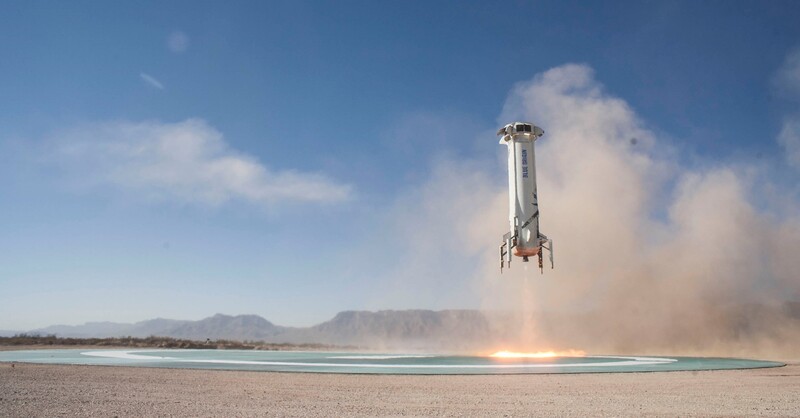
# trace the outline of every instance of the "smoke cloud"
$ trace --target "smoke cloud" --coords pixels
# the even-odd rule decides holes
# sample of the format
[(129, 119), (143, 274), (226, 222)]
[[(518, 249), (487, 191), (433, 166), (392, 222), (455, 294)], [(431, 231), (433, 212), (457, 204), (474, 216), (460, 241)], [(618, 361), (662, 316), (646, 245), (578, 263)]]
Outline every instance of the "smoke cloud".
[[(502, 234), (508, 230), (504, 148), (499, 146), (495, 164), (450, 161), (439, 164), (428, 184), (415, 194), (417, 212), (401, 220), (401, 229), (422, 231), (406, 237), (411, 248), (422, 242), (438, 242), (434, 236), (449, 235), (459, 246), (460, 255), (450, 259), (453, 265), (473, 267), (468, 273), (458, 266), (451, 275), (436, 270), (435, 280), (462, 287), (468, 282), (493, 321), (497, 337), (485, 345), (522, 350), (581, 349), (596, 353), (649, 353), (771, 356), (790, 355), (800, 340), (800, 278), (800, 207), (795, 196), (783, 192), (784, 205), (765, 199), (764, 189), (780, 190), (754, 165), (712, 162), (705, 166), (688, 166), (674, 149), (649, 128), (625, 101), (606, 92), (588, 66), (571, 64), (554, 68), (512, 88), (497, 125), (519, 120), (537, 122), (547, 131), (536, 148), (542, 232), (554, 239), (556, 268), (540, 276), (535, 262), (524, 264), (517, 259), (511, 269), (500, 275), (497, 249)], [(425, 266), (431, 253), (426, 250), (403, 261), (404, 265)], [(416, 268), (414, 277), (425, 276)], [(471, 173), (466, 178), (453, 172)], [(466, 180), (477, 187), (464, 186)]]

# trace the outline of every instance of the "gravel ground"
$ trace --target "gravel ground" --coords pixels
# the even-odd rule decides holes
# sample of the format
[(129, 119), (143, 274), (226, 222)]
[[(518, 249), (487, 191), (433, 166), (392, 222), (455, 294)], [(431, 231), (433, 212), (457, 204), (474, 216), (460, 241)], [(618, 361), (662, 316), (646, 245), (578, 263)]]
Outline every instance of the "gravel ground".
[(121, 367), (42, 365), (0, 363), (0, 416), (105, 416), (369, 416), (733, 416), (800, 416), (800, 362), (790, 362), (786, 367), (754, 370), (690, 372), (556, 375), (456, 376), (382, 376), (220, 371)]

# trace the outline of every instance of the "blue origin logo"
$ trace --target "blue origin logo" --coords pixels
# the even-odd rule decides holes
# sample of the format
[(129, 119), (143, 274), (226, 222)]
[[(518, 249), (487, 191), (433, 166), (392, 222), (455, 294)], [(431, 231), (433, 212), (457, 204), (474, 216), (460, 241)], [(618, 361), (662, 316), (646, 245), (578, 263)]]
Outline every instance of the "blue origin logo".
[(523, 149), (521, 153), (522, 161), (522, 170), (523, 178), (528, 178), (527, 154), (527, 150)]

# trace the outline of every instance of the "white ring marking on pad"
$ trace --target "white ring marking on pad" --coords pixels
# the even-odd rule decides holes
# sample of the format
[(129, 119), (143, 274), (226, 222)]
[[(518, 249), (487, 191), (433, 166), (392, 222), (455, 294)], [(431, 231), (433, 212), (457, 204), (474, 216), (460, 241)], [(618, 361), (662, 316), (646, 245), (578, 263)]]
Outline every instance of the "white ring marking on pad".
[[(235, 360), (215, 359), (183, 359), (174, 357), (133, 354), (133, 351), (93, 351), (80, 353), (88, 356), (131, 360), (170, 361), (185, 363), (270, 366), (313, 367), (344, 368), (377, 368), (400, 369), (503, 369), (526, 368), (603, 367), (640, 366), (675, 363), (677, 359), (651, 357), (623, 356), (588, 356), (584, 358), (616, 359), (621, 361), (589, 363), (558, 363), (504, 364), (386, 364), (340, 363), (317, 363), (282, 361)], [(382, 359), (405, 358), (432, 358), (436, 356), (336, 356), (327, 358), (352, 359)], [(168, 350), (155, 350), (159, 351), (170, 351)]]

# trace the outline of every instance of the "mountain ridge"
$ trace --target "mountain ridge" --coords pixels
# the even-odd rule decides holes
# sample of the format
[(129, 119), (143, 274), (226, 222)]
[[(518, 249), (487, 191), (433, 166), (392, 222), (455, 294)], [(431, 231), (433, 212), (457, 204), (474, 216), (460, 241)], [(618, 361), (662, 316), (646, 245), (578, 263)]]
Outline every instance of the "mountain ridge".
[[(635, 328), (622, 328), (613, 320), (602, 320), (614, 316), (609, 312), (557, 313), (537, 313), (524, 316), (520, 312), (486, 311), (466, 309), (422, 310), (341, 311), (329, 320), (307, 327), (288, 327), (275, 324), (256, 314), (228, 315), (219, 313), (196, 321), (158, 318), (133, 323), (91, 322), (80, 325), (58, 325), (32, 330), (28, 334), (51, 335), (80, 338), (137, 337), (169, 337), (196, 341), (217, 340), (230, 340), (284, 344), (322, 344), (380, 349), (473, 351), (505, 347), (575, 347), (604, 352), (637, 352), (679, 351), (683, 353), (720, 352), (738, 353), (757, 352), (763, 347), (774, 347), (789, 353), (800, 339), (800, 303), (789, 302), (779, 305), (737, 304), (702, 319), (726, 325), (707, 335), (686, 334), (681, 321), (673, 321), (661, 339), (643, 340)], [(684, 337), (676, 341), (675, 336)]]
[(123, 337), (147, 337), (151, 336), (181, 338), (200, 341), (221, 339), (247, 341), (261, 341), (275, 343), (313, 343), (358, 345), (376, 347), (396, 346), (421, 347), (445, 344), (460, 346), (488, 337), (491, 333), (487, 318), (482, 312), (475, 310), (443, 310), (439, 311), (416, 309), (415, 310), (341, 311), (329, 320), (307, 327), (290, 327), (277, 325), (258, 315), (251, 314), (229, 315), (219, 313), (196, 321), (158, 318), (131, 323), (123, 323), (104, 321), (93, 321), (78, 325), (57, 325), (31, 330), (28, 334), (53, 335), (61, 337), (90, 338)]

